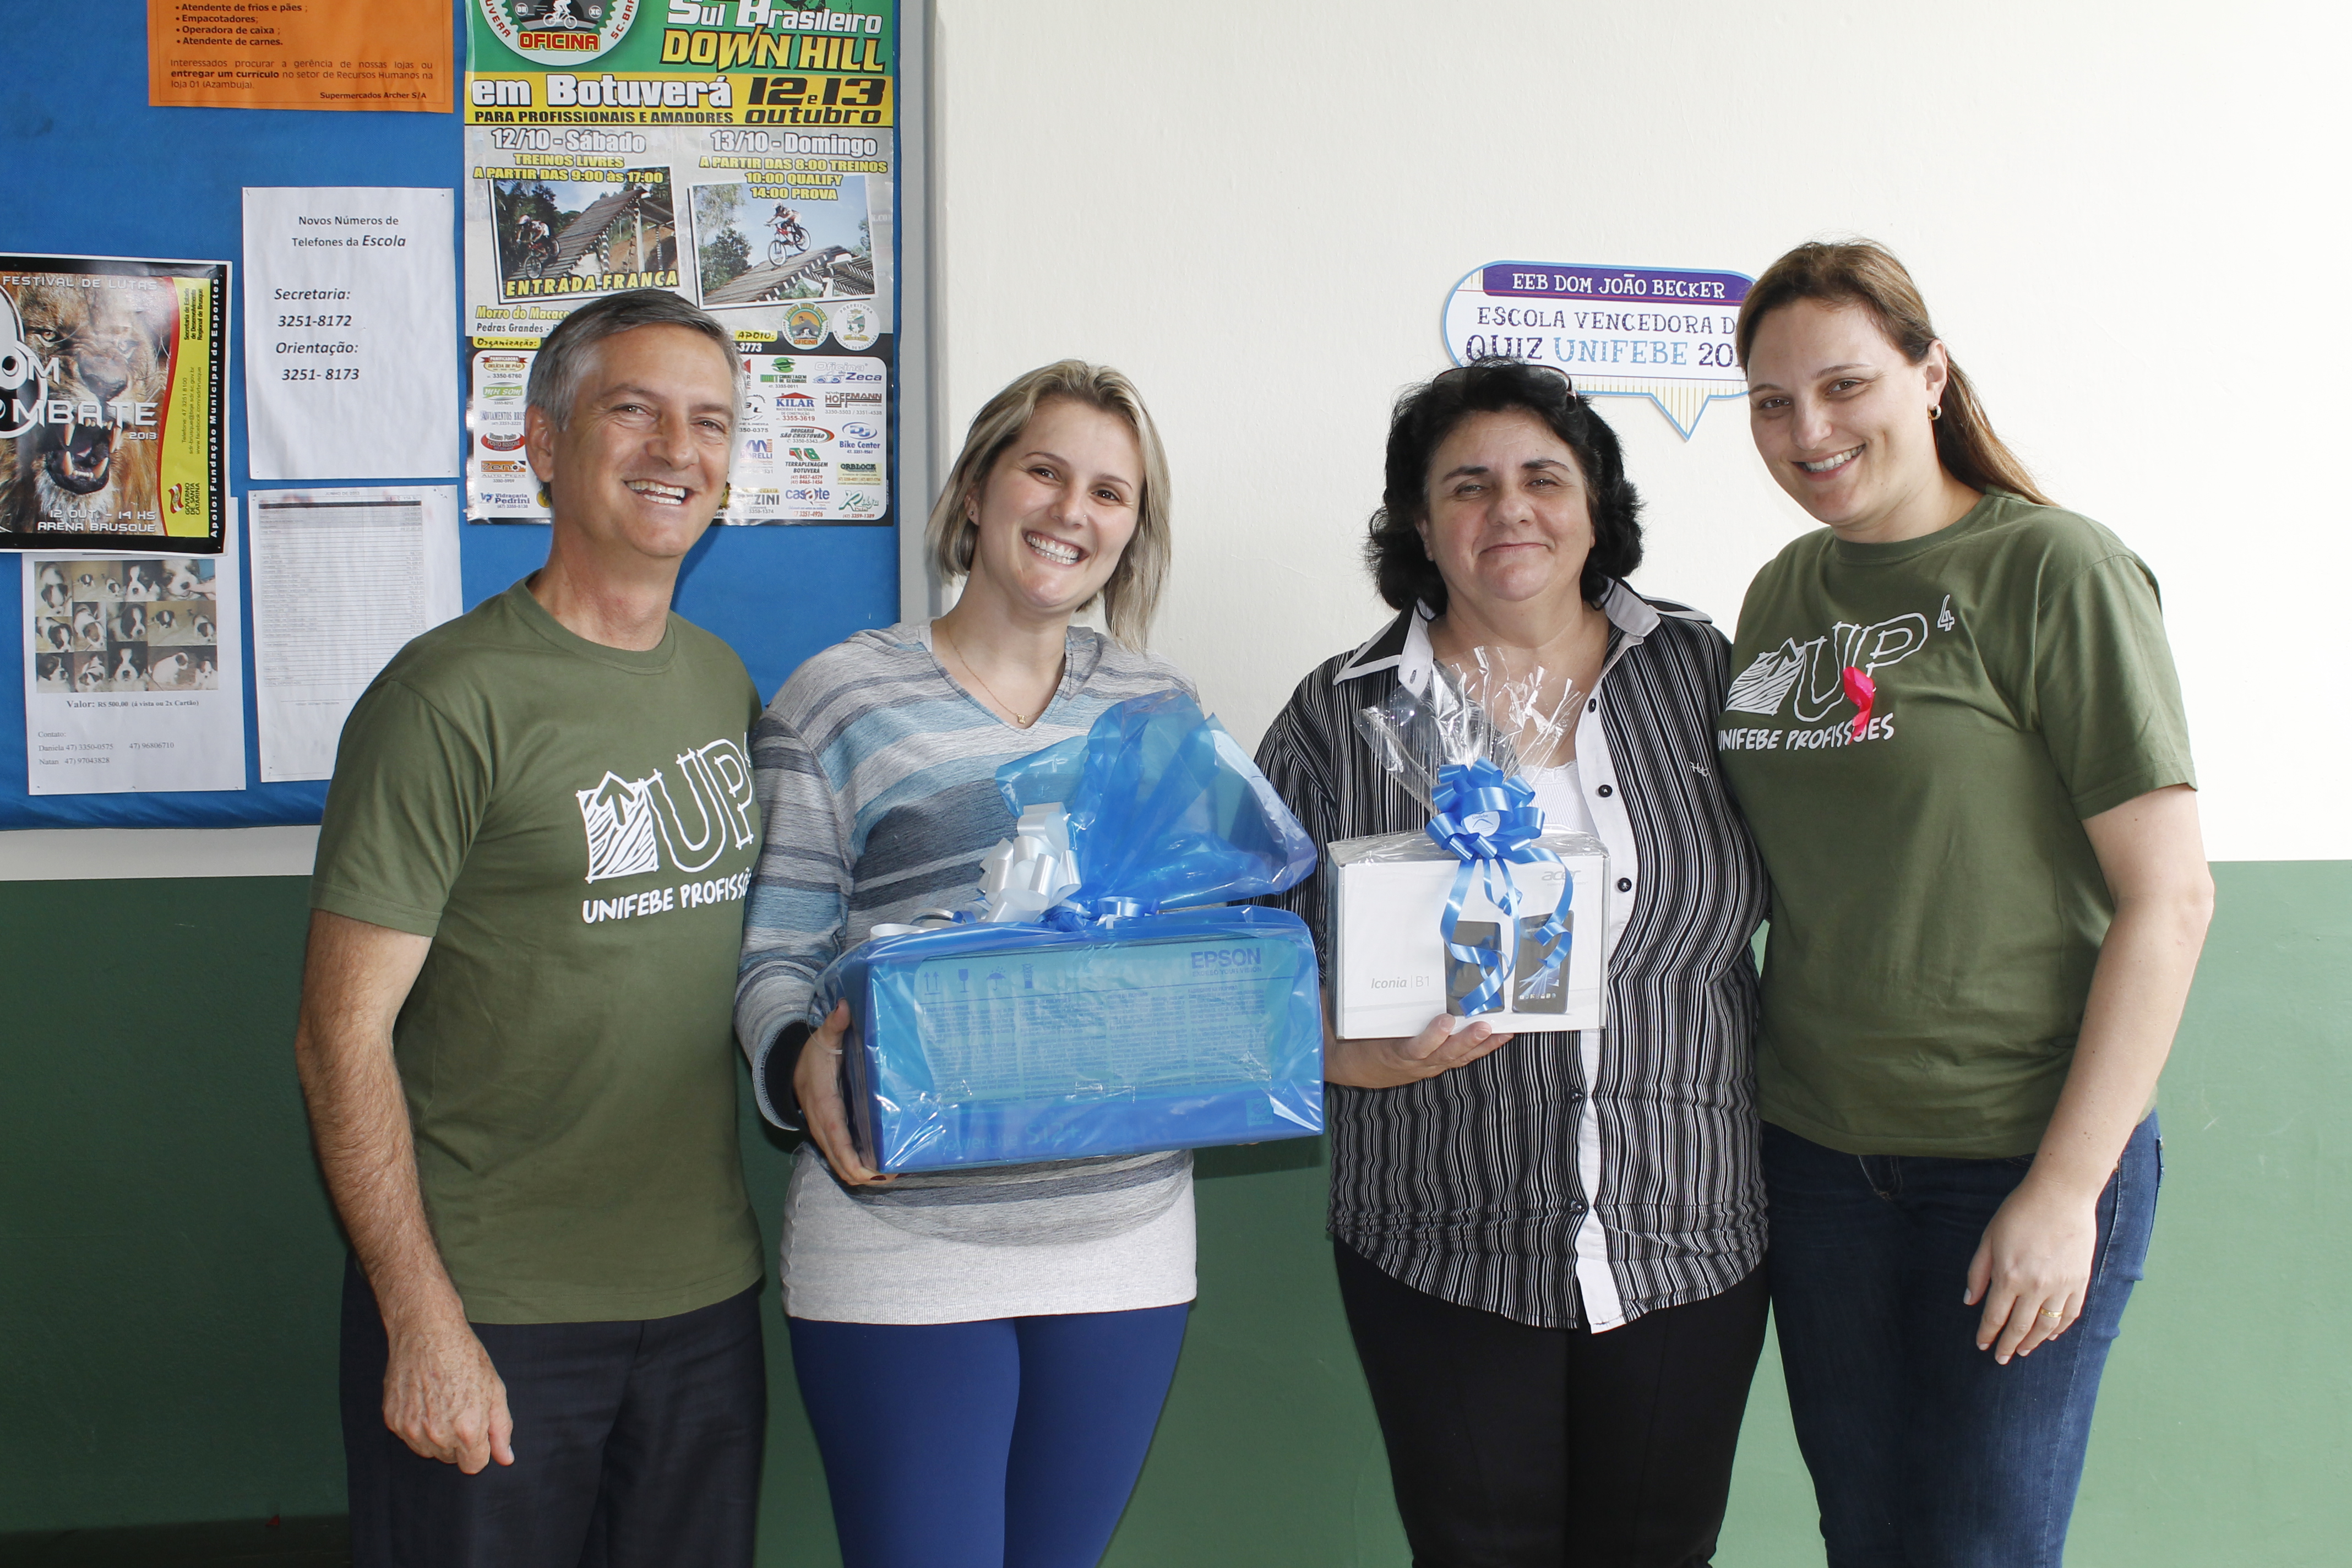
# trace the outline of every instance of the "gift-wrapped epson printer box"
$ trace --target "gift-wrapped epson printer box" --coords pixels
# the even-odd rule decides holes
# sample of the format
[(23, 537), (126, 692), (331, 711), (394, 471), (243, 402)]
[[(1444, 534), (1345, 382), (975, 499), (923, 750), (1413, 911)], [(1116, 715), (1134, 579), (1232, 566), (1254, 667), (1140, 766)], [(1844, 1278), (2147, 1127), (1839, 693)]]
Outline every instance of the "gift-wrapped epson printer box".
[(1383, 705), (1356, 714), (1358, 728), (1387, 770), (1433, 811), (1426, 831), (1339, 840), (1327, 847), (1326, 869), (1335, 1024), (1339, 1038), (1414, 1036), (1442, 1012), (1520, 1032), (1595, 1029), (1605, 1023), (1604, 941), (1607, 855), (1600, 840), (1582, 831), (1546, 831), (1544, 816), (1517, 763), (1522, 748), (1540, 756), (1559, 750), (1581, 696), (1571, 688), (1547, 685), (1540, 668), (1512, 675), (1478, 650), (1468, 671), (1438, 667), (1423, 691), (1401, 686)]
[(835, 963), (819, 981), (813, 1018), (848, 999), (854, 1032), (844, 1051), (844, 1100), (861, 1154), (884, 1173), (1065, 1159), (1313, 1135), (1322, 1130), (1322, 1015), (1316, 951), (1304, 924), (1287, 912), (1257, 907), (1198, 908), (1286, 889), (1314, 868), (1314, 846), (1237, 744), (1181, 692), (1168, 692), (1116, 705), (1083, 737), (1005, 765), (996, 781), (1019, 826), (984, 861), (981, 900), (924, 927), (887, 927)]

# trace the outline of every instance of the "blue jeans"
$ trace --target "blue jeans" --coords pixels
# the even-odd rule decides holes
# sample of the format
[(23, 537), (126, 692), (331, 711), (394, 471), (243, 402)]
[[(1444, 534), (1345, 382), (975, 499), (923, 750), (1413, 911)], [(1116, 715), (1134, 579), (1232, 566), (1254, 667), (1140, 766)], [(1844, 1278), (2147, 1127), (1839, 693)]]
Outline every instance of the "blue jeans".
[(1763, 1128), (1762, 1160), (1770, 1208), (1769, 1277), (1796, 1436), (1814, 1481), (1830, 1568), (2058, 1568), (2078, 1485), (2100, 1377), (2149, 1242), (2162, 1165), (2158, 1121), (2152, 1114), (2134, 1132), (2098, 1204), (2095, 1267), (2081, 1317), (2065, 1333), (2002, 1367), (1975, 1343), (1983, 1308), (1965, 1306), (1966, 1271), (1987, 1226), (2032, 1161), (1841, 1154), (1769, 1123)]
[(788, 1318), (798, 1384), (822, 1455), (845, 1568), (1094, 1568), (1107, 1548), (1139, 1476), (1175, 1369), (1190, 1308), (1183, 1306), (924, 1325), (879, 1325)]

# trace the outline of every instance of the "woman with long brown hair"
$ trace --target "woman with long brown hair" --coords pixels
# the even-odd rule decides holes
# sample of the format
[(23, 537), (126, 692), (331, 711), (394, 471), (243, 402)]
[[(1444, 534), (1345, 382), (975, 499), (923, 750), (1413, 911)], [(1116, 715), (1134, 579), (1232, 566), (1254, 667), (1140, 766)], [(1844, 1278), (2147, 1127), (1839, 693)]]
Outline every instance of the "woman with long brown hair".
[(1995, 433), (1900, 262), (1874, 243), (1801, 245), (1757, 280), (1738, 322), (1754, 439), (1773, 479), (1825, 528), (1795, 540), (1754, 580), (1743, 606), (1717, 743), (1774, 884), (1758, 1058), (1773, 1305), (1797, 1433), (1815, 1483), (1831, 1565), (2058, 1564), (2104, 1362), (2149, 1242), (2161, 1161), (2154, 1100), (2211, 909), (2185, 721), (2152, 574), (2108, 529), (2053, 504)]

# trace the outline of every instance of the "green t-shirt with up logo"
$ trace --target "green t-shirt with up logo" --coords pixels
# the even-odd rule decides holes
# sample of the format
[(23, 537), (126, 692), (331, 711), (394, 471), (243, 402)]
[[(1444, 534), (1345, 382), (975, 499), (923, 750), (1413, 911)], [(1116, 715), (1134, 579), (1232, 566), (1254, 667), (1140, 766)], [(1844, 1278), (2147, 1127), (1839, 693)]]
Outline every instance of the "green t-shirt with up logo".
[(731, 1013), (745, 895), (761, 834), (745, 737), (761, 705), (740, 660), (719, 638), (673, 616), (661, 646), (644, 653), (604, 647), (571, 634), (520, 584), (405, 646), (360, 699), (345, 725), (320, 837), (313, 907), (435, 940), (394, 1031), (426, 1209), (443, 1258), (473, 1320), (504, 1324), (668, 1317), (729, 1298), (760, 1279), (760, 1245), (740, 1168)]
[(2111, 531), (2077, 515), (1992, 491), (1958, 521), (1927, 537), (1885, 545), (1850, 544), (1822, 528), (1796, 540), (1756, 576), (1743, 605), (1717, 743), (1725, 768), (1772, 876), (1774, 891), (1759, 1047), (1759, 1106), (1765, 1120), (1844, 1152), (2002, 1158), (2033, 1152), (2063, 1087), (2112, 902), (2082, 821), (2155, 789), (2194, 782), (2182, 704), (2151, 573)]

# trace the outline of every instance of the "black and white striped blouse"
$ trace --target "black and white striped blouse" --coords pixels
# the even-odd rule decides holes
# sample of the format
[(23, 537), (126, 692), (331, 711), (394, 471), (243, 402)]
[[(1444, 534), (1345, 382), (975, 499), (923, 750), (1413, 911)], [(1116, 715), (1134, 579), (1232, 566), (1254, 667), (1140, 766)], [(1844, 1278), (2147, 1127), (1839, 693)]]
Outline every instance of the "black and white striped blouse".
[[(1438, 1298), (1538, 1326), (1611, 1329), (1654, 1310), (1716, 1295), (1759, 1265), (1767, 1240), (1753, 1072), (1758, 985), (1748, 943), (1768, 909), (1767, 875), (1717, 763), (1713, 728), (1728, 677), (1729, 646), (1701, 613), (1640, 596), (1619, 583), (1601, 605), (1613, 627), (1602, 676), (1577, 728), (1578, 779), (1610, 858), (1608, 1026), (1599, 1032), (1528, 1034), (1473, 1064), (1412, 1085), (1379, 1090), (1333, 1087), (1328, 1096), (1331, 1234), (1400, 1281)], [(1350, 715), (1384, 700), (1402, 681), (1423, 689), (1430, 662), (1425, 610), (1403, 614), (1361, 648), (1327, 662), (1302, 682), (1259, 746), (1257, 763), (1318, 842), (1422, 828), (1430, 814), (1375, 763)], [(1278, 900), (1327, 936), (1325, 883), (1319, 873)]]

